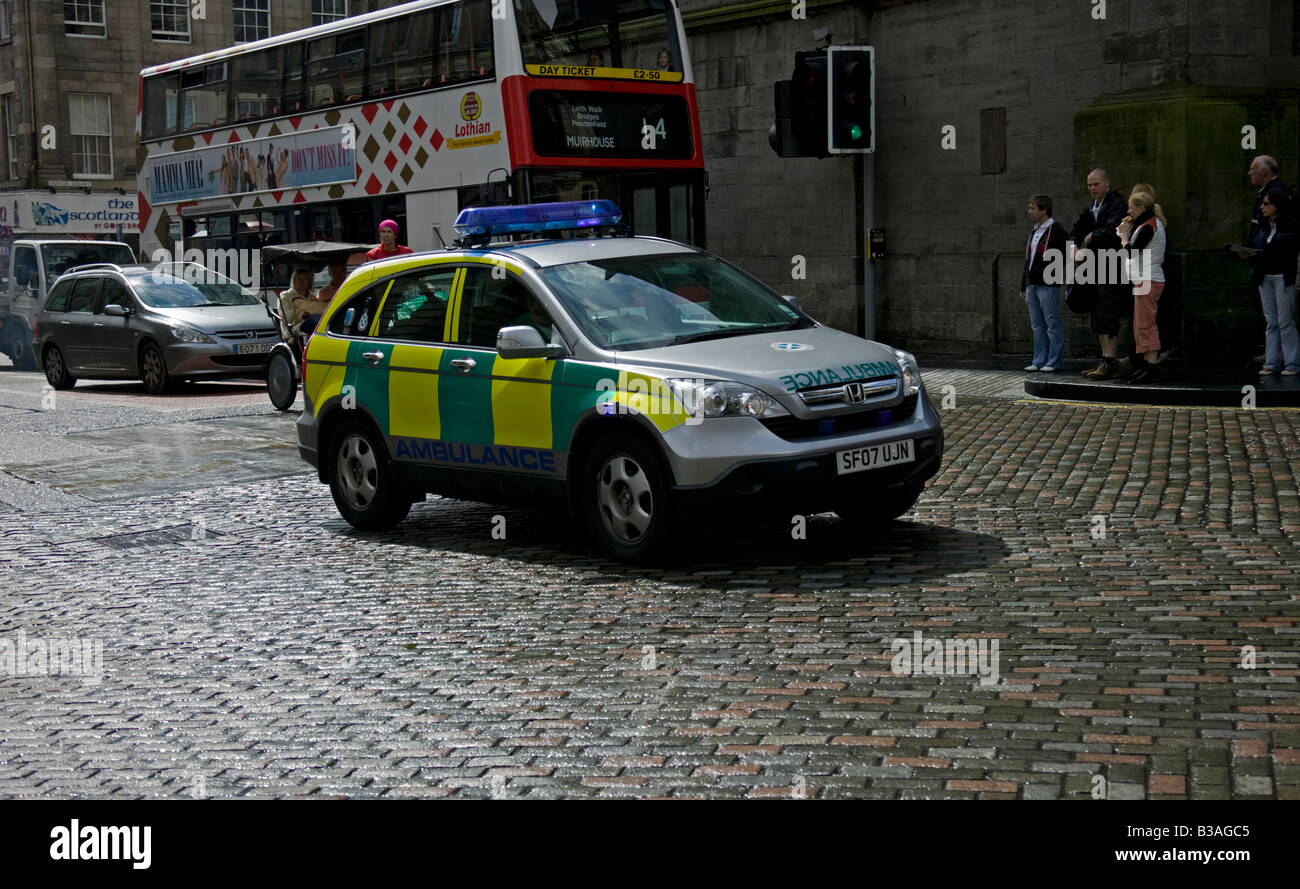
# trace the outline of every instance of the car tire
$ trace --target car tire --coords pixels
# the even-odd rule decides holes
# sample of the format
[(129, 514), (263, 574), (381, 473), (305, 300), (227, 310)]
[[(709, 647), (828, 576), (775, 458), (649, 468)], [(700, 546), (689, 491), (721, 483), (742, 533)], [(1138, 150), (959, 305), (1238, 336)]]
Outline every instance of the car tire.
[(47, 349), (44, 359), (44, 372), (50, 386), (57, 390), (71, 389), (76, 383), (76, 379), (69, 371), (63, 354), (57, 345), (52, 345)]
[(15, 367), (19, 370), (29, 371), (37, 369), (31, 334), (23, 323), (19, 323), (12, 330), (8, 338), (7, 351)]
[(905, 485), (885, 491), (880, 497), (865, 497), (860, 501), (837, 507), (834, 512), (841, 520), (860, 526), (877, 528), (887, 526), (913, 508), (923, 492), (924, 483)]
[(293, 361), (285, 351), (281, 350), (272, 353), (267, 365), (266, 380), (269, 398), (274, 407), (281, 411), (288, 411), (297, 399), (298, 387), (297, 376)]
[(168, 372), (164, 355), (161, 350), (156, 344), (149, 342), (141, 349), (139, 368), (142, 382), (147, 393), (154, 395), (160, 395), (166, 392), (171, 382), (171, 378)]
[(628, 435), (614, 435), (599, 441), (588, 457), (582, 475), (581, 506), (592, 534), (606, 552), (620, 561), (642, 561), (659, 553), (669, 539), (672, 508), (668, 496), (668, 473), (650, 447), (638, 438)]
[(409, 513), (411, 502), (405, 492), (399, 489), (390, 468), (382, 437), (367, 423), (353, 419), (345, 422), (332, 439), (328, 453), (330, 488), (335, 504), (343, 518), (353, 527), (363, 531), (381, 531), (390, 529), (400, 523)]

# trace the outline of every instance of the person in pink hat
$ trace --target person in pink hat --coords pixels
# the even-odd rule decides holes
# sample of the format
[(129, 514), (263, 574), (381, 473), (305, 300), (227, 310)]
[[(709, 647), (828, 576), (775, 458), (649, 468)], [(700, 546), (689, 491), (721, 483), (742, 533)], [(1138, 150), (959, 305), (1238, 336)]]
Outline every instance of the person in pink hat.
[(412, 249), (406, 246), (397, 244), (396, 240), (399, 228), (397, 223), (391, 219), (385, 219), (379, 225), (380, 244), (365, 254), (366, 261), (370, 261), (393, 257), (399, 255), (413, 253)]

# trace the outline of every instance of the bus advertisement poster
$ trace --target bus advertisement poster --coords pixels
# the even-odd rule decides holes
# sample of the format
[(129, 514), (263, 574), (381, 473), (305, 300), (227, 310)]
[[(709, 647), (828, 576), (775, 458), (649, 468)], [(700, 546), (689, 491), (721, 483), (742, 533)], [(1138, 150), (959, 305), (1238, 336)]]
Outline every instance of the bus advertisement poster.
[(241, 194), (247, 194), (352, 182), (356, 179), (355, 149), (347, 146), (354, 144), (354, 130), (345, 125), (232, 143), (153, 157), (146, 162), (142, 176), (151, 204), (156, 205)]

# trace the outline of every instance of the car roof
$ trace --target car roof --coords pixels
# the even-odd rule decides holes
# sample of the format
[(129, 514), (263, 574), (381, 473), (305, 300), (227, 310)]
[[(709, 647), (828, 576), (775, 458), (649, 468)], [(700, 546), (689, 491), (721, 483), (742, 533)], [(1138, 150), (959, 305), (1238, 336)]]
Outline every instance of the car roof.
[(405, 270), (413, 267), (412, 262), (452, 262), (468, 257), (489, 257), (494, 255), (522, 262), (535, 268), (543, 268), (577, 262), (654, 255), (700, 253), (697, 248), (667, 239), (643, 236), (639, 237), (611, 237), (541, 240), (494, 244), (480, 248), (455, 248), (398, 255), (369, 263), (360, 268), (372, 268), (381, 275), (397, 269)]
[(699, 252), (696, 248), (666, 239), (646, 237), (635, 237), (629, 238), (608, 237), (604, 238), (569, 239), (491, 246), (490, 250), (524, 257), (540, 268), (570, 263), (628, 257)]

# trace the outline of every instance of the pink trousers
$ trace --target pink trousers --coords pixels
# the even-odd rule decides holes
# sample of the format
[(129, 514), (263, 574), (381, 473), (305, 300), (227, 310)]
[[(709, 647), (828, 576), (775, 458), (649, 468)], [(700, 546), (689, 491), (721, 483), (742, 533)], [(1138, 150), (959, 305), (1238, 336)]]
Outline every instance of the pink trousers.
[[(1159, 298), (1165, 286), (1164, 282), (1136, 282), (1134, 290), (1134, 304), (1133, 331), (1136, 351), (1140, 353), (1159, 351), (1161, 347), (1157, 323), (1157, 306)], [(1149, 288), (1144, 295), (1139, 290)]]

